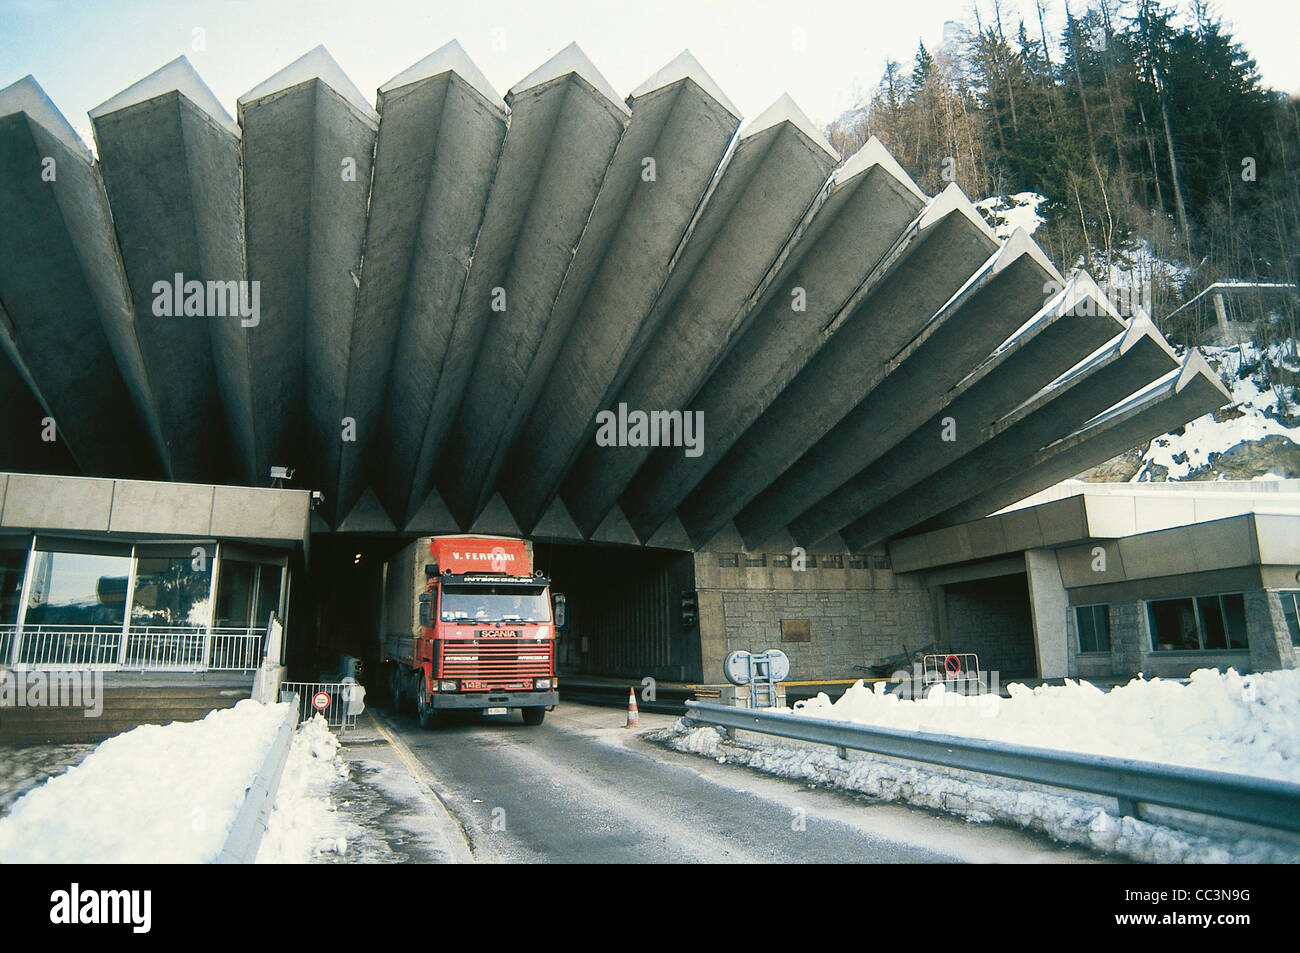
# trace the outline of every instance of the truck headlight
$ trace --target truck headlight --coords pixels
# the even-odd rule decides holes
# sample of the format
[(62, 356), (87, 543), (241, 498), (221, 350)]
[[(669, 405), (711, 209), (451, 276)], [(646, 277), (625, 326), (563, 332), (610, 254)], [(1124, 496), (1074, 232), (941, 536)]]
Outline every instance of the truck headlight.
[(548, 678), (542, 678), (540, 679), (536, 679), (534, 683), (535, 689), (540, 690), (550, 690), (552, 686), (552, 680)]
[(454, 680), (440, 680), (438, 683), (438, 690), (441, 692), (456, 692), (458, 689), (458, 683)]

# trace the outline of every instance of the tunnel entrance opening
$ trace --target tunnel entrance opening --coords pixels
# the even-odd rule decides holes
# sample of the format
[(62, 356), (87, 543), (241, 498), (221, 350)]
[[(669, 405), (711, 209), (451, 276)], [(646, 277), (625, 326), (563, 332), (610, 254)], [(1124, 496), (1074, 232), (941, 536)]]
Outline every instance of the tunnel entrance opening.
[(1029, 589), (1026, 573), (1008, 575), (966, 582), (948, 584), (943, 587), (947, 626), (942, 648), (946, 652), (972, 652), (978, 654), (981, 671), (998, 673), (1003, 685), (1010, 678), (1036, 677), (1038, 673)]
[[(564, 594), (570, 623), (556, 645), (558, 676), (584, 675), (689, 682), (702, 680), (701, 652), (698, 620), (683, 626), (682, 597), (695, 589), (694, 560), (691, 552), (612, 545), (533, 542), (533, 568), (550, 576), (552, 592)], [(362, 662), (362, 682), (379, 688), (378, 640), (384, 625), (384, 565), (416, 537), (408, 536), (322, 533), (312, 536), (308, 578), (300, 599), (295, 593), (287, 660), (291, 678), (314, 679), (338, 673), (343, 655)]]

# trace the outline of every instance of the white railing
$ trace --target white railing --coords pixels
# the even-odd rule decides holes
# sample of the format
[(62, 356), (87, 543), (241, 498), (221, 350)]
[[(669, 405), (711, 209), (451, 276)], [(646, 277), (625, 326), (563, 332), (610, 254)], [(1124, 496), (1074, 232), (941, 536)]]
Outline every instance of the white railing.
[(131, 626), (124, 633), (122, 625), (79, 625), (27, 624), (19, 632), (17, 626), (0, 626), (0, 666), (8, 664), (24, 668), (95, 668), (149, 671), (203, 671), (208, 670), (251, 671), (261, 663), (266, 629), (243, 627), (160, 626)]

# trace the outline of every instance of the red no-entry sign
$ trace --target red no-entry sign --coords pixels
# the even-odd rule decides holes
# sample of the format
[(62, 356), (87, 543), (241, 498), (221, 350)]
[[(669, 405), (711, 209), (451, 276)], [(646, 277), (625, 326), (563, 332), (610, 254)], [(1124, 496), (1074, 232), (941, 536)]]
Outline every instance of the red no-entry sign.
[(962, 666), (961, 661), (956, 655), (950, 655), (946, 657), (944, 664), (946, 671), (951, 674), (956, 674), (961, 671)]
[(312, 704), (315, 709), (322, 711), (329, 707), (331, 699), (328, 693), (322, 691), (315, 694), (312, 699)]

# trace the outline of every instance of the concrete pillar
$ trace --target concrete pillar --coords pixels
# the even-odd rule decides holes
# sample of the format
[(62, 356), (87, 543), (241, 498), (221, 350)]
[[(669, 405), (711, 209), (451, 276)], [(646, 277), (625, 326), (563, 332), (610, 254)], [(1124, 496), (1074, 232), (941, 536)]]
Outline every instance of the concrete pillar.
[(1024, 553), (1029, 589), (1031, 613), (1033, 621), (1035, 649), (1040, 678), (1062, 678), (1068, 676), (1067, 616), (1069, 611), (1068, 601), (1055, 552), (1051, 550), (1028, 550)]
[(1291, 640), (1278, 593), (1270, 589), (1244, 593), (1247, 634), (1250, 649), (1251, 669), (1257, 672), (1297, 668), (1298, 664), (1297, 654)]

